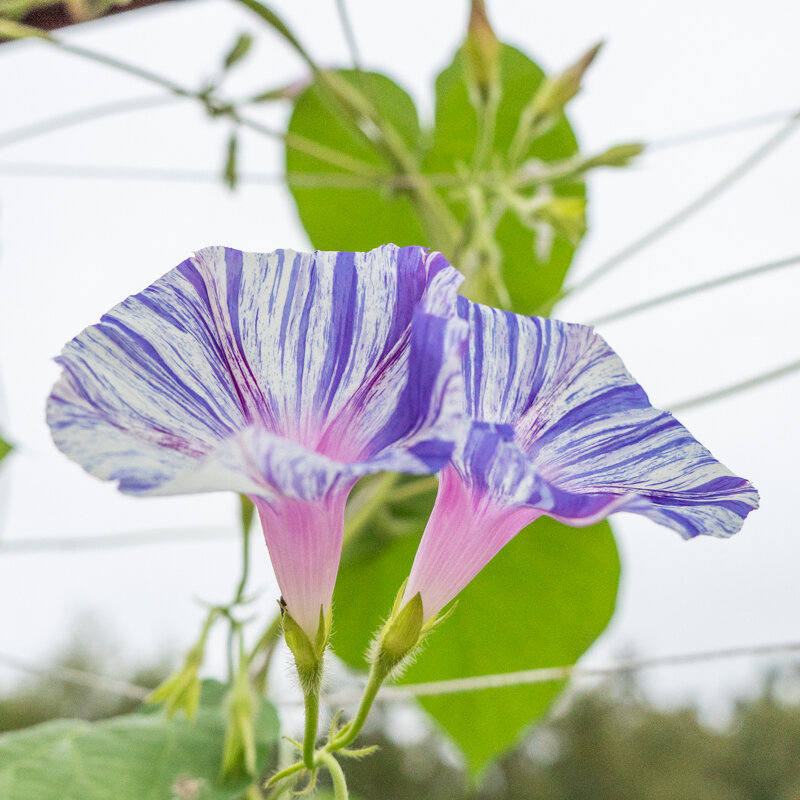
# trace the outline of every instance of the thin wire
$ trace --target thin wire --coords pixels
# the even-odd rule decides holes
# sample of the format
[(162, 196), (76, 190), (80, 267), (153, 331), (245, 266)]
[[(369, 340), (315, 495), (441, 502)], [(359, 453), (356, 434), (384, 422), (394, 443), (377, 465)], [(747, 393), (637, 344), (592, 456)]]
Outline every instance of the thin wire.
[(619, 673), (668, 666), (676, 666), (700, 662), (748, 656), (762, 656), (800, 652), (800, 642), (741, 647), (623, 661), (616, 664), (596, 667), (569, 666), (537, 669), (456, 679), (388, 687), (380, 693), (386, 700), (411, 696), (417, 697), (442, 695), (559, 681), (568, 678), (580, 678), (601, 677)]
[(787, 109), (751, 117), (663, 137), (647, 142), (648, 153), (658, 149), (665, 149), (692, 144), (703, 141), (739, 133), (756, 128), (788, 121), (799, 113), (798, 109)]
[(667, 408), (674, 412), (694, 408), (738, 394), (787, 376), (800, 370), (800, 359), (770, 371), (769, 371), (711, 392), (682, 401), (668, 405)]
[(55, 537), (27, 538), (19, 538), (0, 540), (0, 555), (23, 554), (50, 551), (63, 551), (74, 552), (87, 550), (124, 548), (134, 546), (155, 545), (193, 541), (200, 539), (208, 540), (233, 539), (237, 533), (235, 528), (223, 526), (209, 526), (205, 527), (162, 529), (140, 531), (132, 531), (119, 534), (99, 535), (63, 538)]
[(617, 268), (634, 255), (639, 253), (676, 228), (723, 194), (740, 180), (795, 132), (800, 121), (800, 115), (796, 114), (777, 132), (711, 186), (677, 212), (628, 245), (592, 270), (581, 280), (557, 293), (550, 301), (555, 302), (584, 290)]
[[(148, 168), (92, 165), (47, 164), (27, 162), (0, 163), (0, 173), (12, 177), (117, 180), (136, 180), (159, 181), (222, 183), (219, 173), (205, 170)], [(240, 174), (238, 182), (265, 185), (287, 185), (306, 188), (331, 188), (356, 190), (375, 187), (402, 188), (413, 186), (416, 176), (408, 175), (378, 174), (368, 176), (340, 173), (290, 173), (286, 174), (253, 172)], [(456, 185), (463, 180), (458, 176), (450, 173), (425, 175), (433, 186), (446, 187)]]
[(129, 682), (95, 673), (59, 665), (52, 666), (47, 668), (41, 668), (10, 654), (0, 653), (0, 664), (26, 673), (56, 680), (65, 683), (79, 685), (142, 701), (150, 694), (151, 690)]
[(736, 272), (654, 297), (644, 301), (626, 306), (592, 319), (589, 324), (595, 325), (607, 323), (631, 316), (661, 305), (717, 288), (721, 286), (740, 281), (769, 272), (800, 264), (800, 254), (780, 260), (766, 263), (761, 265)]
[[(443, 695), (552, 682), (572, 678), (576, 679), (598, 677), (640, 670), (743, 657), (759, 657), (800, 652), (800, 641), (752, 646), (746, 646), (623, 661), (613, 664), (596, 667), (582, 667), (578, 665), (535, 669), (382, 688), (378, 697), (388, 701), (417, 697)], [(60, 666), (41, 668), (10, 654), (0, 653), (0, 664), (15, 669), (69, 683), (73, 683), (119, 694), (137, 699), (143, 699), (151, 692), (147, 688), (125, 681), (83, 670)], [(349, 691), (328, 695), (324, 701), (331, 705), (348, 705), (359, 699), (360, 693)], [(276, 703), (280, 705), (299, 705), (300, 699)]]
[(361, 70), (361, 59), (359, 50), (352, 25), (346, 6), (346, 0), (336, 0), (336, 6), (347, 44), (354, 66), (357, 70)]
[(5, 132), (0, 132), (0, 149), (17, 143), (43, 135), (59, 131), (77, 125), (122, 113), (132, 112), (174, 103), (180, 99), (177, 95), (157, 95), (159, 96), (143, 97), (92, 106), (77, 111), (55, 116)]

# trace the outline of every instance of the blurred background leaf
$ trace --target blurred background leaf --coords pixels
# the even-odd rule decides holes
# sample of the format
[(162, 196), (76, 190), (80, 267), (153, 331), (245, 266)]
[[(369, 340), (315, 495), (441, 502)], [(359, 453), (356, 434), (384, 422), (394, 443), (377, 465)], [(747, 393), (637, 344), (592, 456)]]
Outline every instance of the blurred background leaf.
[[(321, 78), (317, 78), (297, 99), (288, 128), (289, 136), (298, 136), (319, 146), (319, 152), (316, 156), (287, 142), (286, 165), (290, 188), (302, 223), (314, 247), (320, 249), (368, 250), (388, 242), (403, 246), (428, 242), (424, 226), (415, 214), (411, 197), (408, 192), (391, 186), (398, 173), (370, 139), (376, 133), (368, 128), (366, 133), (341, 112)], [(406, 92), (385, 76), (342, 69), (336, 75), (367, 94), (380, 112), (396, 129), (411, 152), (421, 158), (421, 134), (415, 104)], [(325, 156), (331, 152), (342, 157), (339, 164), (331, 163)]]
[[(178, 716), (168, 721), (164, 712), (152, 708), (94, 723), (78, 720), (58, 720), (0, 736), (0, 796), (8, 800), (131, 800), (167, 800), (174, 797), (201, 800), (238, 800), (249, 785), (249, 778), (238, 777), (222, 783), (219, 776), (226, 721), (222, 706), (227, 687), (214, 681), (205, 681), (200, 708), (193, 722)], [(277, 715), (271, 704), (261, 698), (255, 725), (259, 764), (267, 766), (279, 731)]]

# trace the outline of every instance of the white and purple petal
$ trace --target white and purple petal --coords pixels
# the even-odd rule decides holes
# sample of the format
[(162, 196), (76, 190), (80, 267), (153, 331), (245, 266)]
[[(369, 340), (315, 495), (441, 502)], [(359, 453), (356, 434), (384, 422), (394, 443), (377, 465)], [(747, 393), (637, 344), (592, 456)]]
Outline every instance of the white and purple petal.
[(572, 525), (590, 525), (617, 511), (637, 512), (690, 538), (697, 535), (728, 536), (738, 531), (748, 513), (759, 505), (754, 487), (725, 468), (668, 413), (655, 409), (614, 352), (591, 328), (547, 319), (522, 317), (458, 299), (458, 313), (469, 325), (469, 345), (463, 359), (466, 414), (471, 421), (442, 477), (434, 508), (422, 538), (405, 591), (406, 600), (420, 593), (426, 621), (439, 612), (523, 528), (543, 513)]
[[(231, 489), (253, 496), (263, 520), (273, 520), (267, 537), (278, 576), (297, 576), (298, 587), (280, 585), (291, 608), (309, 582), (282, 561), (290, 551), (321, 579), (310, 605), (328, 604), (341, 541), (341, 511), (349, 489), (361, 476), (381, 469), (421, 473), (439, 470), (449, 459), (463, 419), (463, 385), (460, 366), (467, 326), (455, 313), (455, 295), (462, 276), (439, 255), (420, 248), (387, 245), (367, 253), (277, 251), (263, 255), (219, 247), (203, 249), (142, 292), (125, 300), (67, 345), (58, 360), (64, 370), (48, 401), (48, 420), (57, 446), (95, 476), (117, 482), (121, 491), (148, 496)], [(276, 514), (291, 516), (299, 531), (275, 525)], [(324, 528), (325, 547), (308, 544)]]
[(469, 349), (464, 359), (468, 415), (476, 422), (507, 426), (508, 438), (525, 457), (530, 475), (526, 480), (535, 484), (526, 500), (527, 482), (517, 482), (512, 491), (505, 480), (492, 476), (497, 470), (493, 460), (484, 468), (469, 459), (469, 448), (456, 457), (456, 463), (470, 484), (483, 483), (511, 503), (524, 502), (571, 524), (590, 524), (611, 511), (622, 510), (643, 514), (680, 532), (686, 539), (699, 534), (728, 536), (738, 531), (746, 515), (758, 505), (758, 494), (749, 482), (733, 474), (717, 460), (669, 413), (655, 409), (609, 345), (589, 327), (547, 319), (523, 317), (459, 299), (459, 313), (470, 325)]

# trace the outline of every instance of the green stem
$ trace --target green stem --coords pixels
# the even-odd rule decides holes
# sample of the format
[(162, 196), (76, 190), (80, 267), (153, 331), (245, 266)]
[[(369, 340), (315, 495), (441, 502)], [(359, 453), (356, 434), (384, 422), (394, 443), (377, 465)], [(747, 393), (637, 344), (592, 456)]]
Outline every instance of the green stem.
[(363, 491), (370, 492), (366, 498), (355, 510), (345, 524), (344, 538), (345, 543), (352, 540), (383, 505), (389, 494), (397, 483), (400, 475), (393, 473), (385, 473), (375, 480), (375, 484)]
[(334, 792), (334, 800), (348, 800), (348, 792), (345, 778), (343, 770), (334, 756), (328, 752), (324, 751), (320, 751), (318, 755), (318, 759), (329, 771), (332, 779)]
[(360, 732), (368, 716), (381, 685), (388, 675), (387, 671), (376, 663), (372, 665), (367, 683), (359, 707), (355, 716), (339, 734), (325, 747), (328, 752), (335, 751), (347, 746), (355, 740)]
[(303, 744), (303, 761), (307, 769), (314, 770), (315, 751), (315, 747), (317, 735), (319, 712), (319, 691), (317, 686), (308, 689), (304, 689), (305, 713), (305, 726)]
[(435, 474), (427, 477), (421, 477), (400, 487), (395, 488), (392, 494), (392, 501), (396, 502), (409, 500), (426, 493), (438, 487), (438, 478)]
[(273, 775), (267, 783), (267, 787), (274, 786), (281, 783), (284, 787), (289, 785), (284, 783), (286, 779), (306, 768), (304, 761), (299, 761), (281, 770)]
[(248, 663), (251, 664), (260, 651), (265, 653), (263, 661), (253, 675), (253, 683), (256, 689), (263, 694), (266, 689), (266, 679), (274, 652), (279, 641), (282, 623), (280, 614), (277, 614), (253, 648), (248, 658)]
[(251, 525), (243, 521), (242, 528), (242, 569), (241, 576), (232, 605), (236, 605), (241, 603), (243, 599), (246, 586), (249, 577), (250, 555), (250, 539)]

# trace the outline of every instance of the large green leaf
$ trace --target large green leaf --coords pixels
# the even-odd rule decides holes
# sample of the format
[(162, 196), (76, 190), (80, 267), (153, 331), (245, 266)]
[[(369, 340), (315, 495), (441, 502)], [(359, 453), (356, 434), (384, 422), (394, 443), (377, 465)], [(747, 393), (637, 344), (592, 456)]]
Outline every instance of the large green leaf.
[[(207, 681), (204, 685), (201, 706), (193, 721), (181, 717), (168, 720), (162, 711), (146, 710), (96, 723), (77, 720), (62, 720), (46, 723), (23, 731), (0, 735), (0, 797), (7, 800), (167, 800), (177, 797), (191, 797), (197, 800), (238, 800), (251, 781), (243, 778), (221, 781), (220, 769), (226, 720), (223, 708), (224, 686)], [(266, 765), (273, 744), (278, 738), (278, 719), (273, 707), (264, 700), (259, 705), (256, 726), (259, 763)]]
[[(430, 681), (574, 663), (604, 629), (614, 611), (620, 566), (609, 524), (605, 523), (582, 529), (569, 528), (543, 516), (513, 540), (461, 594), (454, 614), (430, 636), (427, 646), (402, 680), (406, 682)], [(433, 499), (430, 495), (410, 506), (399, 517), (400, 503), (390, 504), (386, 517), (374, 521), (367, 535), (346, 551), (337, 584), (334, 652), (352, 667), (365, 668), (365, 646), (389, 610), (396, 591), (407, 576)], [(422, 706), (436, 719), (464, 752), (471, 771), (477, 772), (516, 741), (523, 729), (537, 719), (563, 687), (557, 682), (421, 699)]]
[[(390, 162), (372, 146), (367, 136), (345, 115), (328, 90), (318, 79), (298, 97), (289, 125), (289, 134), (325, 148), (315, 156), (287, 142), (286, 163), (290, 186), (303, 225), (315, 247), (321, 249), (363, 251), (390, 242), (400, 245), (425, 244), (423, 226), (417, 219), (407, 194), (379, 184), (377, 188), (352, 188), (342, 184), (355, 177), (353, 171), (328, 161), (325, 156), (330, 152), (343, 155), (345, 159), (356, 159), (378, 175), (389, 179), (395, 172)], [(378, 74), (340, 71), (335, 74), (366, 92), (382, 115), (398, 132), (412, 153), (420, 153), (421, 137), (415, 105), (408, 94), (386, 77)], [(293, 176), (304, 176), (305, 182), (292, 182)]]
[(10, 452), (12, 448), (10, 444), (7, 442), (0, 435), (0, 461), (2, 461), (5, 456)]
[[(574, 254), (574, 247), (562, 238), (556, 236), (548, 259), (542, 261), (536, 256), (536, 234), (521, 224), (514, 214), (507, 212), (498, 226), (495, 239), (502, 252), (502, 273), (516, 312), (529, 314), (560, 289)], [(436, 122), (432, 147), (422, 167), (426, 173), (455, 173), (460, 167), (471, 163), (476, 147), (478, 132), (478, 117), (469, 97), (463, 54), (459, 51), (451, 65), (442, 72), (436, 82)], [(531, 100), (544, 79), (543, 71), (522, 52), (508, 45), (500, 45), (500, 98), (489, 161), (506, 166), (507, 154), (524, 108)], [(534, 139), (525, 157), (551, 161), (572, 157), (578, 152), (577, 141), (564, 116), (546, 134)], [(586, 190), (582, 184), (558, 186), (555, 194), (566, 196), (584, 196)], [(459, 220), (464, 220), (466, 213), (464, 203), (450, 203)]]

